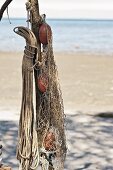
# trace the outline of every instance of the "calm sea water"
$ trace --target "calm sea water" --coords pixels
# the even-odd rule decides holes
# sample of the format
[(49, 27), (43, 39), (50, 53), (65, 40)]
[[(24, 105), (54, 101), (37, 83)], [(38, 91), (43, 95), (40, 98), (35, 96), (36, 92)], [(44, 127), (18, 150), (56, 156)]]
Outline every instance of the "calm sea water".
[[(113, 21), (111, 20), (103, 20), (105, 21), (99, 20), (59, 20), (54, 19), (50, 20), (46, 21), (51, 25), (53, 32), (53, 40), (54, 50), (57, 51), (73, 52), (77, 52), (106, 53), (113, 54)], [(24, 19), (11, 19), (11, 23), (10, 25), (8, 21), (9, 20), (5, 19), (0, 22), (0, 51), (22, 51), (25, 45), (25, 43), (24, 39), (18, 36), (13, 32), (13, 28), (16, 26), (20, 26), (21, 25), (26, 26), (26, 20)]]

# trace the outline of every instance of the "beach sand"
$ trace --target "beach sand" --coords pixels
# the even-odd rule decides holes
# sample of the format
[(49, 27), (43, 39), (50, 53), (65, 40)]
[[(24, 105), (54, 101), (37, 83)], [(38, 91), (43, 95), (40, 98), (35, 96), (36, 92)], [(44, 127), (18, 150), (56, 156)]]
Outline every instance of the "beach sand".
[[(55, 53), (55, 59), (58, 67), (59, 75), (60, 82), (63, 95), (64, 105), (66, 117), (66, 134), (67, 138), (68, 152), (65, 167), (66, 170), (79, 170), (85, 168), (92, 170), (98, 169), (100, 170), (104, 170), (108, 168), (113, 170), (113, 151), (112, 147), (113, 139), (113, 120), (111, 119), (99, 118), (91, 115), (103, 112), (106, 113), (113, 113), (113, 56), (95, 54), (59, 53)], [(13, 169), (17, 169), (17, 162), (15, 156), (19, 115), (21, 103), (21, 86), (22, 82), (21, 77), (21, 71), (22, 53), (7, 52), (0, 52), (0, 115), (0, 137), (4, 145), (3, 156), (4, 162), (11, 165)]]
[[(85, 112), (92, 111), (113, 111), (113, 57), (111, 56), (88, 54), (74, 54), (56, 53), (55, 58), (58, 68), (60, 82), (63, 95), (65, 110), (74, 111), (81, 111)], [(16, 110), (16, 112), (20, 110), (21, 100), (21, 71), (22, 53), (4, 53), (0, 52), (0, 78), (1, 76), (0, 85), (0, 110), (9, 111), (9, 110), (14, 111)]]
[(94, 112), (103, 111), (109, 111), (113, 110), (113, 104), (112, 106), (113, 100), (113, 74), (112, 76), (113, 69), (112, 64), (113, 66), (113, 57), (111, 56), (88, 54), (78, 54), (68, 55), (65, 54), (56, 56), (56, 60), (58, 65), (59, 71), (60, 80), (62, 88), (64, 101), (65, 109), (68, 110), (79, 110), (85, 112), (90, 111)]

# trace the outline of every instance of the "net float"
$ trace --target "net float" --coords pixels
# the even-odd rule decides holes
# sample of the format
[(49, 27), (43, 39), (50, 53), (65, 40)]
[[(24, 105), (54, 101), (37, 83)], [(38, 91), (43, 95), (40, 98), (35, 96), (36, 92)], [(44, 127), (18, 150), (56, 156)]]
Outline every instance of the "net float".
[(48, 132), (46, 135), (45, 139), (44, 137), (44, 148), (48, 151), (52, 151), (56, 149), (55, 140), (55, 136), (53, 132)]
[(39, 31), (39, 38), (40, 42), (44, 45), (47, 45), (49, 40), (51, 39), (52, 33), (51, 27), (46, 23), (44, 23), (40, 26)]
[(40, 74), (38, 78), (38, 87), (41, 93), (42, 91), (42, 93), (46, 92), (48, 85), (48, 79), (46, 75), (44, 74)]

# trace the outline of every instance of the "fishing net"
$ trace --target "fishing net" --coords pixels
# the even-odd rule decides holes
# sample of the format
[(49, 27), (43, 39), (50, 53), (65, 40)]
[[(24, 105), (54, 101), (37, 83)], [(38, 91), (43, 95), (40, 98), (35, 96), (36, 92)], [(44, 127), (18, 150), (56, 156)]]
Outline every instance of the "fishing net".
[[(56, 64), (54, 58), (52, 43), (52, 36), (49, 40), (49, 36), (48, 35), (48, 44), (43, 46), (42, 57), (42, 63), (39, 69), (38, 78), (42, 77), (43, 81), (47, 83), (44, 84), (47, 84), (46, 88), (47, 88), (45, 92), (44, 93), (40, 92), (40, 100), (39, 111), (37, 115), (37, 131), (39, 135), (42, 139), (42, 142), (40, 139), (42, 149), (42, 153), (49, 153), (54, 157), (54, 161), (52, 163), (51, 159), (53, 158), (50, 158), (49, 163), (49, 169), (53, 168), (55, 170), (60, 170), (64, 169), (64, 161), (66, 154), (66, 139), (64, 129), (64, 109), (63, 105), (62, 94), (60, 88), (58, 77), (58, 73)], [(51, 152), (55, 154), (52, 155)]]

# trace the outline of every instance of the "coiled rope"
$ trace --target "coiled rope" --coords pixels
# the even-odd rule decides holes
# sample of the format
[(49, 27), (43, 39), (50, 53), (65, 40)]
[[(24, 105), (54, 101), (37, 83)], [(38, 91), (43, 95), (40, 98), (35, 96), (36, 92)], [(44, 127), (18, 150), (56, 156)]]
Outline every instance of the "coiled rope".
[(25, 170), (32, 169), (36, 169), (39, 163), (39, 156), (38, 143), (37, 134), (35, 130), (34, 123), (34, 118), (33, 99), (33, 72), (34, 58), (36, 57), (37, 53), (37, 42), (35, 37), (32, 31), (27, 28), (23, 27), (16, 27), (15, 29), (14, 27), (14, 32), (26, 39), (26, 46), (24, 52), (23, 60), (22, 65), (22, 100), (20, 117), (19, 126), (18, 140), (17, 153), (17, 157), (20, 162), (20, 169)]

